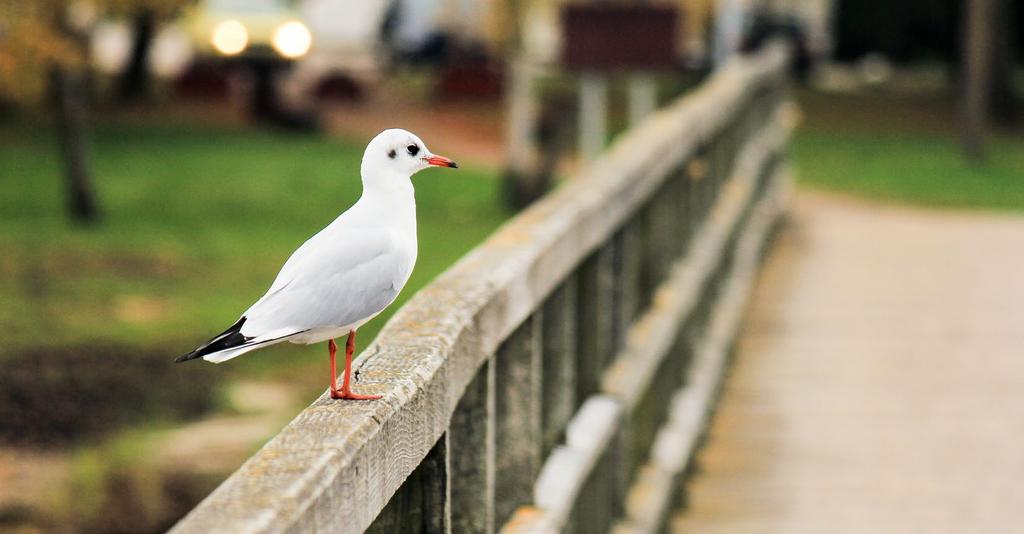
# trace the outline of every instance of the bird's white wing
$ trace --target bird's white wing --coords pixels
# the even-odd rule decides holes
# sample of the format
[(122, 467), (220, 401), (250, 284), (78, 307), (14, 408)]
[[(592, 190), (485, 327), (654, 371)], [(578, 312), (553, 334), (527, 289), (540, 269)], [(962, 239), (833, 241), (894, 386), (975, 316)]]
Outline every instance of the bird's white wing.
[(408, 278), (415, 260), (415, 246), (411, 251), (390, 231), (380, 228), (333, 224), (306, 242), (289, 258), (267, 293), (243, 314), (247, 318), (240, 332), (247, 337), (256, 337), (271, 332), (289, 331), (296, 333), (320, 327), (337, 327), (351, 324), (376, 314), (392, 302)]

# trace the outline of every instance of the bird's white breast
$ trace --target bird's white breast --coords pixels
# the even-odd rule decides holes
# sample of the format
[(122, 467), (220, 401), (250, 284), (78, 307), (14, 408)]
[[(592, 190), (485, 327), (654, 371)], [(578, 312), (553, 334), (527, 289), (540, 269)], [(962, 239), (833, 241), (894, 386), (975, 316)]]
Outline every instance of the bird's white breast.
[(408, 198), (377, 198), (364, 196), (359, 202), (299, 248), (286, 263), (268, 293), (248, 310), (242, 332), (244, 336), (256, 337), (271, 333), (290, 332), (296, 335), (291, 341), (311, 343), (335, 337), (359, 326), (375, 316), (393, 302), (410, 277), (417, 255), (415, 206), (410, 193)]

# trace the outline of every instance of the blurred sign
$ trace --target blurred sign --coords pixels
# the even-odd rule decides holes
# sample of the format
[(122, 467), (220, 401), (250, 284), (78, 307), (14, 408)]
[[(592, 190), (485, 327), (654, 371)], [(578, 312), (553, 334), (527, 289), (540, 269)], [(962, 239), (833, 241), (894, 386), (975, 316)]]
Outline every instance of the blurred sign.
[(656, 5), (572, 4), (565, 7), (562, 14), (565, 42), (563, 53), (563, 65), (569, 69), (592, 71), (627, 70), (655, 70), (672, 68), (676, 63), (677, 12), (672, 6)]

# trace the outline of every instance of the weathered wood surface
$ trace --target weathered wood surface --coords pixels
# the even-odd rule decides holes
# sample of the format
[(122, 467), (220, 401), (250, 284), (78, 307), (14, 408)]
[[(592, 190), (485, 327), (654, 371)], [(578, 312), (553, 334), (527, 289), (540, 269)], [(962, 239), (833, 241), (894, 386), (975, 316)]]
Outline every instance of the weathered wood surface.
[[(629, 343), (605, 375), (605, 391), (600, 397), (613, 406), (604, 409), (617, 417), (608, 416), (608, 424), (621, 425), (650, 381), (657, 361), (671, 356), (670, 341), (685, 324), (685, 316), (693, 309), (693, 297), (704, 278), (711, 275), (723, 256), (722, 247), (736, 247), (720, 296), (713, 308), (706, 333), (694, 341), (695, 358), (686, 383), (672, 395), (659, 399), (669, 407), (667, 419), (649, 444), (648, 461), (639, 469), (626, 497), (624, 518), (614, 527), (618, 533), (659, 532), (664, 528), (685, 469), (694, 454), (696, 444), (706, 424), (724, 368), (726, 357), (738, 330), (749, 289), (756, 276), (762, 250), (770, 231), (783, 212), (788, 183), (782, 170), (775, 170), (767, 181), (768, 189), (762, 197), (753, 196), (759, 184), (755, 174), (742, 174), (743, 168), (778, 146), (780, 133), (769, 127), (760, 143), (752, 145), (749, 161), (739, 163), (735, 181), (730, 182), (691, 253), (674, 265), (672, 276), (659, 289), (654, 307), (632, 327)], [(580, 489), (603, 450), (565, 447), (549, 457), (535, 489), (535, 506), (521, 509), (513, 521), (505, 525), (503, 533), (559, 532), (572, 529), (567, 511), (577, 508)], [(602, 436), (613, 430), (597, 427)], [(580, 429), (586, 425), (574, 419)], [(608, 439), (599, 440), (608, 448)]]
[(780, 121), (773, 121), (751, 142), (740, 156), (735, 176), (728, 183), (713, 212), (685, 257), (674, 266), (671, 282), (662, 285), (655, 294), (653, 306), (637, 321), (629, 333), (629, 342), (603, 376), (603, 390), (624, 402), (628, 410), (633, 408), (653, 378), (660, 362), (668, 353), (678, 327), (693, 310), (701, 296), (701, 289), (715, 272), (733, 234), (742, 220), (743, 215), (757, 195), (758, 174), (784, 145), (787, 134)]
[[(373, 345), (361, 354), (356, 365), (361, 392), (383, 394), (381, 401), (363, 403), (335, 402), (322, 395), (174, 528), (174, 532), (269, 532), (300, 531), (361, 532), (369, 526), (431, 450), (447, 453), (445, 495), (442, 511), (435, 500), (403, 493), (402, 499), (415, 506), (425, 528), (493, 532), (507, 508), (504, 495), (494, 494), (510, 482), (496, 473), (496, 457), (513, 450), (535, 474), (542, 440), (557, 440), (557, 422), (566, 420), (566, 403), (574, 408), (600, 384), (590, 383), (592, 360), (580, 361), (574, 355), (588, 350), (610, 360), (615, 354), (615, 336), (594, 348), (572, 347), (576, 367), (559, 377), (578, 394), (558, 400), (559, 409), (536, 408), (537, 399), (553, 397), (540, 375), (553, 364), (532, 355), (555, 343), (556, 335), (538, 310), (553, 306), (552, 293), (577, 278), (576, 292), (594, 285), (612, 297), (599, 297), (600, 306), (615, 308), (613, 318), (636, 312), (623, 309), (629, 287), (607, 282), (607, 274), (639, 267), (616, 265), (616, 249), (637, 244), (613, 236), (637, 222), (637, 214), (657, 194), (673, 190), (664, 185), (691, 158), (756, 109), (766, 90), (782, 83), (787, 52), (777, 46), (724, 67), (703, 86), (629, 131), (578, 177), (522, 213), (417, 295), (390, 320)], [(688, 221), (693, 226), (708, 210), (723, 176), (692, 182), (686, 199)], [(520, 444), (494, 420), (499, 410), (521, 419), (534, 443)], [(518, 378), (528, 377), (525, 399), (510, 397), (506, 377), (495, 377), (496, 368), (506, 368)], [(588, 328), (605, 323), (577, 309), (577, 345)], [(583, 497), (603, 494), (602, 479), (580, 489)], [(606, 491), (624, 492), (621, 478), (608, 478)], [(657, 260), (647, 272), (666, 272), (667, 260)], [(484, 506), (471, 509), (459, 504), (479, 496)], [(529, 362), (503, 360), (500, 354), (525, 356)], [(582, 265), (589, 257), (595, 268), (592, 277)], [(521, 497), (522, 482), (514, 482), (511, 490)], [(566, 439), (573, 441), (572, 425), (570, 421)], [(675, 246), (658, 240), (654, 247)], [(692, 201), (698, 194), (708, 205)], [(440, 522), (427, 516), (442, 514)], [(624, 439), (618, 432), (610, 440)]]
[(738, 334), (750, 291), (756, 278), (764, 248), (784, 209), (787, 197), (788, 183), (783, 170), (778, 170), (766, 195), (755, 207), (748, 223), (738, 238), (733, 263), (722, 290), (722, 295), (715, 306), (705, 335), (695, 344), (694, 357), (686, 384), (671, 396), (668, 421), (660, 428), (652, 446), (649, 461), (642, 467), (627, 496), (625, 517), (614, 527), (614, 534), (656, 533), (664, 531), (687, 470), (693, 459), (699, 442), (708, 424), (725, 371), (727, 359)]
[(467, 388), (452, 418), (451, 425), (446, 435), (450, 450), (448, 478), (450, 508), (448, 512), (453, 532), (492, 532), (495, 524), (495, 446), (496, 420), (489, 415), (495, 412), (496, 366), (493, 360), (486, 363)]

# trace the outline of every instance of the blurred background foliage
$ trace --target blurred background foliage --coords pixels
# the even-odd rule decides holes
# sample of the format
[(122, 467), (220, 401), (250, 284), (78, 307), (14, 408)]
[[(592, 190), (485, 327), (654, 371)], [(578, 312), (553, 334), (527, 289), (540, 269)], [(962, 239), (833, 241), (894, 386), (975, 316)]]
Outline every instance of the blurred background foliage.
[(39, 104), (43, 102), (49, 82), (50, 71), (54, 68), (72, 68), (84, 64), (84, 52), (72, 39), (59, 29), (53, 15), (54, 6), (47, 2), (21, 2), (14, 0), (4, 0), (0, 5), (0, 19), (5, 27), (0, 35), (0, 93), (7, 99), (22, 103)]
[[(41, 105), (45, 103), (50, 80), (54, 69), (82, 71), (87, 68), (88, 58), (87, 41), (84, 34), (96, 19), (103, 17), (126, 17), (136, 21), (137, 27), (148, 24), (152, 25), (180, 14), (185, 5), (195, 4), (195, 0), (105, 0), (94, 2), (73, 2), (69, 0), (35, 0), (31, 1), (1, 0), (0, 5), (0, 20), (3, 28), (0, 34), (0, 95), (17, 103)], [(139, 52), (144, 60), (145, 49)]]

